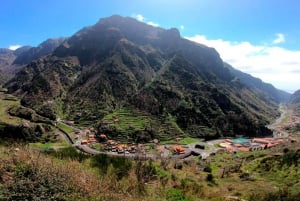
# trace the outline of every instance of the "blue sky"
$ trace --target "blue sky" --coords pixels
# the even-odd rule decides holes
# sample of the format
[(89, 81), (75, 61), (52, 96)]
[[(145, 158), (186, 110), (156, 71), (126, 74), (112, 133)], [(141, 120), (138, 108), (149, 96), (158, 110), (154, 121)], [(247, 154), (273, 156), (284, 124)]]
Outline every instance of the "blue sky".
[(180, 30), (182, 37), (211, 46), (216, 48), (223, 60), (242, 70), (271, 83), (278, 88), (292, 92), (300, 88), (300, 11), (300, 1), (296, 0), (142, 0), (42, 0), (11, 0), (1, 2), (0, 11), (0, 47), (9, 47), (21, 45), (30, 45), (35, 46), (49, 38), (64, 36), (70, 36), (83, 27), (95, 24), (101, 18), (116, 14), (133, 17), (147, 23), (165, 28), (175, 27)]

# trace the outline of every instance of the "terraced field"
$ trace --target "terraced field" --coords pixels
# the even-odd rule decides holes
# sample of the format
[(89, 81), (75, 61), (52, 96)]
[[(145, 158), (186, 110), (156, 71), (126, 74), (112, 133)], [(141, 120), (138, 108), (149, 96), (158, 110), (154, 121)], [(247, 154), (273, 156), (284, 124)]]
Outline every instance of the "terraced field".
[(142, 113), (138, 111), (127, 108), (121, 108), (113, 113), (106, 115), (102, 120), (107, 123), (109, 127), (113, 128), (120, 133), (119, 140), (126, 138), (134, 133), (138, 131), (151, 130), (156, 130), (155, 136), (161, 140), (168, 140), (173, 139), (176, 137), (180, 137), (185, 136), (183, 132), (178, 126), (175, 119), (169, 114), (165, 119), (156, 120), (150, 116)]
[(0, 122), (9, 124), (13, 124), (15, 125), (21, 123), (21, 119), (17, 117), (13, 117), (8, 114), (7, 111), (10, 108), (14, 106), (20, 105), (20, 104), (19, 100), (15, 97), (11, 95), (0, 92)]

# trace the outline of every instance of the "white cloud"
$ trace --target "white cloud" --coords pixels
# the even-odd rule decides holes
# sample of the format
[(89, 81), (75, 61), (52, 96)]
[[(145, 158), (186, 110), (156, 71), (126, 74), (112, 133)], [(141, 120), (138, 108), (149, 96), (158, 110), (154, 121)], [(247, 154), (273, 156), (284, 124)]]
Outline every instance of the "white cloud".
[(294, 51), (283, 48), (277, 46), (267, 45), (254, 45), (249, 42), (245, 41), (241, 42), (231, 41), (226, 41), (222, 39), (217, 39), (211, 40), (202, 35), (196, 35), (192, 37), (187, 37), (187, 39), (215, 48), (219, 53), (222, 59), (226, 62), (230, 64), (234, 67), (244, 72), (251, 74), (256, 77), (260, 78), (264, 81), (272, 84), (276, 87), (287, 91), (292, 92), (300, 88), (300, 71), (299, 73), (300, 65), (300, 51)]
[(185, 28), (184, 25), (180, 25), (180, 29), (183, 30)]
[(139, 21), (143, 22), (145, 18), (144, 17), (144, 16), (140, 14), (137, 14), (132, 16), (137, 19)]
[(143, 15), (139, 14), (134, 14), (131, 16), (139, 21), (147, 23), (147, 24), (152, 26), (157, 27), (159, 26), (159, 24), (152, 21), (148, 21), (147, 18), (146, 19)]
[(21, 45), (12, 45), (8, 47), (8, 49), (13, 50), (15, 50), (21, 47)]
[(277, 33), (276, 35), (277, 37), (274, 41), (273, 39), (273, 44), (277, 44), (285, 42), (285, 38), (284, 34), (280, 33)]
[(154, 22), (150, 21), (146, 23), (149, 25), (153, 25), (151, 26), (157, 27), (160, 25)]

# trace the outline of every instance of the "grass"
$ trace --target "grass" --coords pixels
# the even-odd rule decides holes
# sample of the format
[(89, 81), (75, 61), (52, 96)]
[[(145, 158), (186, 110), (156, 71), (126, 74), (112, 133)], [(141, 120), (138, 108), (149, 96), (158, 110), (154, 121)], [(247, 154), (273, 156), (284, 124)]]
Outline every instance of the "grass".
[(175, 144), (186, 145), (194, 143), (200, 142), (203, 140), (199, 138), (186, 137), (184, 138), (183, 138), (177, 142), (174, 140), (176, 139), (172, 140), (168, 140), (162, 141), (159, 143), (163, 145), (170, 144)]
[[(125, 131), (130, 130), (142, 130), (146, 127), (150, 127), (150, 124), (151, 120), (149, 117), (142, 115), (138, 113), (125, 108), (123, 108), (116, 111), (115, 112), (104, 117), (104, 120), (107, 121), (119, 130)], [(114, 124), (114, 120), (116, 117), (119, 121), (118, 123)]]
[(176, 144), (178, 143), (174, 140), (165, 140), (158, 143), (161, 145), (172, 144)]
[(70, 133), (74, 131), (73, 127), (70, 126), (61, 122), (60, 121), (57, 125), (58, 128), (69, 134)]
[[(293, 200), (299, 193), (300, 188), (299, 167), (292, 166), (265, 172), (257, 169), (264, 158), (273, 156), (274, 150), (252, 152), (223, 153), (212, 156), (205, 160), (184, 161), (168, 159), (165, 167), (162, 161), (130, 161), (131, 165), (126, 168), (126, 174), (122, 174), (120, 178), (120, 173), (125, 173), (117, 167), (124, 167), (124, 162), (107, 157), (103, 157), (107, 163), (105, 166), (105, 173), (99, 171), (100, 164), (104, 165), (103, 160), (99, 160), (95, 167), (92, 162), (92, 158), (88, 156), (83, 160), (79, 161), (68, 157), (62, 157), (56, 158), (51, 155), (47, 155), (29, 150), (19, 145), (20, 151), (14, 151), (14, 147), (9, 147), (9, 151), (0, 147), (0, 151), (4, 153), (0, 160), (0, 172), (4, 175), (20, 176), (24, 180), (16, 179), (12, 180), (16, 184), (12, 191), (22, 190), (22, 193), (26, 193), (26, 188), (18, 189), (23, 181), (31, 182), (31, 179), (38, 178), (38, 180), (33, 180), (32, 183), (36, 182), (42, 186), (42, 192), (48, 192), (53, 190), (57, 193), (61, 192), (55, 188), (49, 188), (39, 181), (44, 181), (50, 185), (60, 186), (61, 190), (65, 190), (66, 186), (62, 185), (61, 178), (70, 186), (75, 187), (75, 189), (69, 189), (68, 195), (75, 196), (74, 192), (82, 192), (77, 189), (78, 188), (84, 191), (80, 200), (118, 200), (122, 201), (129, 200), (151, 201), (158, 200), (190, 200), (200, 201), (205, 200), (213, 200), (217, 201), (226, 200), (226, 196), (234, 196), (242, 199), (259, 201), (266, 200), (280, 200), (278, 199), (266, 199), (269, 193), (273, 195), (278, 195), (285, 185), (289, 185), (287, 197), (283, 197), (282, 201)], [(221, 171), (224, 167), (233, 166), (240, 164), (242, 158), (245, 158), (240, 171), (230, 173), (221, 179)], [(205, 167), (210, 167), (211, 171), (206, 172), (194, 168), (199, 163)], [(253, 180), (241, 179), (240, 175), (248, 173), (253, 177)], [(32, 174), (39, 176), (27, 178), (28, 172)], [(2, 187), (10, 186), (10, 182), (4, 182)], [(182, 168), (178, 169), (174, 168), (176, 164), (181, 164)], [(171, 195), (169, 189), (177, 189)], [(245, 159), (253, 154), (253, 159)], [(48, 144), (42, 145), (35, 144), (40, 148)], [(65, 200), (74, 200), (74, 198), (65, 198)], [(64, 152), (65, 156), (73, 153)], [(299, 148), (300, 145), (296, 145), (295, 150)], [(210, 174), (212, 180), (207, 179)], [(9, 174), (12, 172), (18, 174)], [(155, 175), (151, 175), (154, 171)]]
[(218, 144), (214, 144), (214, 146), (213, 144), (214, 148), (223, 148)]
[[(149, 129), (150, 130), (157, 131), (155, 134), (158, 139), (162, 141), (170, 140), (170, 139), (178, 137), (183, 137), (184, 133), (176, 123), (176, 119), (169, 114), (165, 118), (157, 119), (153, 118), (149, 115), (133, 109), (127, 108), (121, 108), (110, 114), (106, 115), (103, 119), (103, 121), (107, 122), (111, 128), (115, 128), (122, 136), (125, 139), (127, 139), (126, 136), (129, 136), (135, 132)], [(118, 119), (118, 123), (114, 123), (114, 119)]]
[(4, 92), (4, 93), (8, 92), (8, 89), (4, 88), (1, 86), (0, 87), (0, 92)]
[(99, 151), (102, 151), (102, 145), (100, 143), (96, 143), (91, 145), (92, 147), (93, 148)]
[(170, 114), (168, 114), (167, 121), (169, 121), (172, 127), (174, 127), (179, 133), (180, 134), (184, 134), (184, 133), (181, 129), (176, 122), (176, 118)]
[(60, 148), (67, 147), (70, 145), (66, 142), (58, 142), (50, 143), (52, 142), (46, 143), (34, 142), (36, 143), (29, 143), (29, 147), (30, 147), (43, 150), (48, 150), (52, 148)]
[(3, 122), (9, 124), (15, 124), (13, 125), (19, 124), (21, 123), (21, 119), (17, 117), (13, 117), (11, 116), (7, 113), (7, 109), (11, 108), (11, 107), (20, 105), (20, 102), (18, 100), (6, 99), (5, 99), (7, 95), (5, 94), (0, 93), (0, 122)]
[(178, 144), (185, 145), (186, 145), (202, 141), (202, 139), (196, 138), (186, 137), (182, 139), (178, 142)]

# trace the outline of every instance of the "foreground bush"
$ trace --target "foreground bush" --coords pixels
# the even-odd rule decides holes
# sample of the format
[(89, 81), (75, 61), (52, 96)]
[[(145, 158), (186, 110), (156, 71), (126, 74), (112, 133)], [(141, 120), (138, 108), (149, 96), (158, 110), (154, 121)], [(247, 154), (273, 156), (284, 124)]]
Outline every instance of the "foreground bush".
[(68, 159), (75, 160), (81, 162), (86, 159), (88, 158), (88, 156), (77, 150), (73, 147), (64, 147), (66, 148), (62, 148), (56, 151), (52, 150), (53, 151), (48, 151), (49, 154), (54, 156), (60, 159)]
[(94, 167), (98, 168), (100, 170), (101, 174), (105, 174), (107, 173), (110, 166), (112, 166), (113, 170), (112, 171), (116, 174), (118, 179), (120, 179), (125, 176), (127, 176), (132, 166), (132, 161), (129, 159), (122, 157), (117, 157), (109, 156), (105, 154), (100, 154), (93, 156), (91, 159), (91, 166)]
[(72, 171), (69, 170), (61, 165), (52, 162), (46, 159), (42, 156), (38, 154), (35, 154), (23, 149), (13, 154), (10, 158), (5, 159), (1, 159), (0, 176), (3, 184), (0, 186), (2, 193), (0, 200), (14, 201), (19, 200), (30, 200), (34, 201), (41, 200), (80, 200), (84, 191), (73, 183), (72, 178)]

